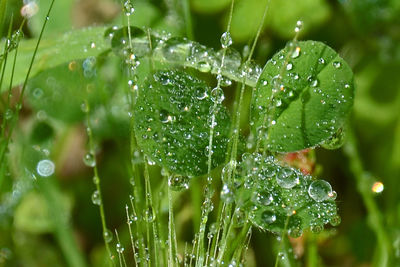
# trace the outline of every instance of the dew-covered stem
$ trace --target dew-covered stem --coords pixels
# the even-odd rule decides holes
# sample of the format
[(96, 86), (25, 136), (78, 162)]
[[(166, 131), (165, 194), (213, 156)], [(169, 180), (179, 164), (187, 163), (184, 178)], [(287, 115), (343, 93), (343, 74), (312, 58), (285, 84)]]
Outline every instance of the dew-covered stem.
[(107, 254), (110, 260), (110, 265), (115, 265), (114, 258), (110, 248), (109, 243), (111, 241), (111, 237), (112, 233), (109, 231), (107, 227), (103, 201), (102, 192), (100, 184), (100, 178), (96, 161), (95, 154), (95, 150), (92, 129), (90, 121), (90, 106), (87, 100), (85, 100), (83, 109), (86, 114), (86, 121), (89, 151), (85, 156), (84, 160), (87, 165), (93, 168), (94, 175), (93, 179), (96, 189), (92, 196), (93, 203), (99, 206), (99, 209), (102, 226), (103, 238)]
[(168, 266), (176, 266), (177, 264), (177, 257), (176, 259), (177, 251), (177, 243), (175, 229), (174, 217), (173, 206), (173, 195), (169, 186), (167, 187), (168, 195), (168, 241), (169, 249), (168, 247), (169, 253)]

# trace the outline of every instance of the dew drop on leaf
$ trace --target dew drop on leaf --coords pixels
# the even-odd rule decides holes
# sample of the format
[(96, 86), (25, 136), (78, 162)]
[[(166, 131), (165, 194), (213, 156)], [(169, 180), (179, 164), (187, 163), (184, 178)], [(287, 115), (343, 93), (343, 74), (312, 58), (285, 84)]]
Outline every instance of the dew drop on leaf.
[(276, 175), (276, 180), (278, 184), (279, 185), (283, 188), (288, 189), (292, 188), (298, 184), (299, 183), (299, 179), (297, 174), (293, 171), (291, 169), (285, 168), (281, 168)]
[(332, 192), (332, 188), (330, 184), (326, 181), (322, 180), (316, 180), (311, 183), (308, 189), (308, 193), (311, 198), (318, 202), (321, 202), (327, 200)]

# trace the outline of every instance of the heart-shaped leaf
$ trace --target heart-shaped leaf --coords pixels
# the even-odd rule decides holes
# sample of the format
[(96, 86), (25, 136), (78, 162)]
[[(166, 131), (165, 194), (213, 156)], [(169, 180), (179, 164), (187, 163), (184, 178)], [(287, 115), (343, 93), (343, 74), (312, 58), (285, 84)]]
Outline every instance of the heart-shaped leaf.
[[(139, 91), (135, 109), (135, 134), (140, 148), (155, 162), (175, 174), (191, 176), (206, 174), (209, 150), (210, 127), (213, 126), (212, 165), (213, 169), (224, 161), (226, 148), (229, 139), (230, 119), (227, 111), (221, 103), (223, 93), (221, 89), (211, 90), (204, 82), (182, 71), (159, 71), (151, 75)], [(212, 120), (212, 115), (215, 106), (215, 121)]]
[(310, 41), (292, 42), (272, 57), (265, 66), (257, 84), (257, 89), (253, 95), (252, 104), (252, 113), (253, 131), (269, 151), (284, 152), (292, 152), (315, 146), (334, 135), (342, 127), (353, 104), (354, 89), (353, 84), (353, 74), (347, 63), (332, 49), (321, 42)]

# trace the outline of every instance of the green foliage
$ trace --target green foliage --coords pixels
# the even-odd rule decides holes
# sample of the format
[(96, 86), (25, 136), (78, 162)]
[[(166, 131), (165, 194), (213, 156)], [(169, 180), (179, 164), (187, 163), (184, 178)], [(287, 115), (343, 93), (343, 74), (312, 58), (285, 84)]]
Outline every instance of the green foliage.
[[(31, 74), (31, 78), (40, 72), (74, 60), (82, 60), (92, 56), (97, 56), (105, 51), (108, 47), (105, 39), (103, 37), (106, 27), (94, 27), (84, 29), (71, 31), (62, 35), (58, 34), (49, 38), (47, 38), (41, 42)], [(23, 82), (29, 66), (36, 44), (36, 40), (30, 39), (32, 40), (23, 40), (21, 41), (16, 64), (19, 66), (14, 73), (14, 84), (19, 84)], [(12, 70), (11, 68), (6, 68), (2, 90), (4, 86), (9, 84)], [(9, 56), (13, 56), (12, 52)]]
[[(400, 236), (398, 229), (399, 206), (398, 181), (400, 166), (399, 79), (400, 53), (397, 21), (400, 9), (399, 1), (236, 0), (231, 11), (231, 0), (144, 0), (116, 2), (112, 0), (55, 2), (26, 89), (20, 91), (46, 12), (46, 1), (37, 2), (40, 11), (21, 27), (19, 13), (24, 2), (0, 0), (0, 21), (4, 31), (13, 13), (10, 44), (0, 57), (3, 72), (0, 103), (0, 266), (39, 265), (64, 266), (106, 265), (171, 266), (268, 266), (276, 255), (276, 266), (365, 264), (373, 266), (399, 266)], [(349, 120), (355, 86), (357, 90), (353, 120)], [(344, 145), (344, 150), (328, 151), (317, 147), (336, 149)], [(71, 30), (89, 24), (102, 26)], [(13, 70), (14, 83), (6, 93)], [(318, 177), (329, 177), (331, 185)], [(16, 69), (12, 68), (16, 50)], [(267, 6), (265, 21), (260, 21)]]
[[(302, 20), (305, 24), (303, 34), (313, 29), (315, 25), (318, 25), (324, 22), (329, 16), (329, 10), (326, 1), (320, 0), (243, 0), (238, 2), (233, 14), (232, 27), (232, 35), (235, 40), (242, 41), (246, 41), (254, 36), (261, 19), (265, 5), (269, 2), (269, 10), (268, 15), (265, 21), (265, 27), (285, 38), (292, 38), (294, 26), (298, 20)], [(252, 14), (252, 16), (248, 16), (247, 14)]]
[[(29, 81), (27, 88), (29, 102), (36, 111), (41, 111), (56, 119), (67, 122), (76, 122), (84, 119), (84, 112), (80, 109), (85, 100), (93, 105), (100, 102), (100, 99), (110, 97), (108, 93), (105, 89), (101, 78), (98, 77), (97, 71), (98, 67), (96, 57), (88, 57), (84, 60), (74, 60), (67, 64), (62, 64), (42, 72)], [(64, 112), (67, 108), (70, 112)]]
[(261, 228), (278, 234), (287, 231), (294, 238), (301, 236), (304, 230), (310, 228), (314, 232), (319, 233), (328, 222), (335, 226), (340, 223), (340, 218), (337, 214), (337, 210), (335, 201), (336, 193), (326, 181), (320, 180), (314, 180), (311, 176), (302, 174), (299, 170), (285, 166), (281, 166), (277, 160), (270, 156), (266, 157), (259, 154), (244, 154), (242, 162), (240, 166), (241, 170), (234, 181), (236, 200), (239, 206), (245, 213), (249, 213), (249, 217), (253, 224)]
[(214, 133), (212, 168), (224, 162), (230, 124), (230, 119), (226, 110), (221, 104), (223, 93), (221, 89), (213, 91), (202, 81), (184, 72), (171, 70), (157, 72), (149, 77), (145, 84), (139, 90), (134, 114), (135, 122), (135, 133), (139, 146), (152, 160), (174, 173), (182, 175), (196, 176), (207, 173), (209, 135), (212, 121), (212, 113), (216, 111)]
[(256, 92), (253, 96), (252, 105), (252, 111), (253, 131), (257, 139), (260, 138), (269, 151), (290, 152), (316, 146), (334, 135), (344, 124), (353, 104), (354, 87), (352, 71), (345, 61), (333, 50), (322, 43), (313, 41), (305, 41), (303, 42), (293, 42), (277, 53), (268, 61), (259, 79)]

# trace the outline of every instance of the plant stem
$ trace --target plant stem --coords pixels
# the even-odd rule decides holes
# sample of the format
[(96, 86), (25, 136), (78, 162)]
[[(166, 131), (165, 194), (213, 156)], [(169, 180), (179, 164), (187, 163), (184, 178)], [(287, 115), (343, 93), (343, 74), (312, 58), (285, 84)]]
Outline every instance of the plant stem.
[(389, 237), (385, 229), (383, 217), (373, 197), (368, 177), (364, 169), (361, 158), (357, 150), (356, 137), (352, 129), (348, 129), (347, 134), (348, 140), (344, 148), (344, 153), (348, 156), (350, 164), (350, 169), (356, 181), (357, 189), (361, 196), (368, 212), (367, 221), (369, 225), (376, 235), (377, 241), (377, 248), (375, 262), (375, 266), (389, 266), (391, 251), (392, 249)]
[(79, 250), (76, 242), (74, 239), (74, 235), (69, 223), (69, 219), (66, 215), (65, 209), (62, 204), (62, 200), (61, 193), (58, 187), (55, 182), (55, 176), (50, 178), (45, 178), (37, 179), (38, 184), (40, 192), (45, 196), (46, 202), (48, 206), (50, 215), (54, 229), (54, 233), (57, 240), (59, 244), (67, 262), (69, 266), (74, 267), (82, 267), (86, 266), (85, 262)]

